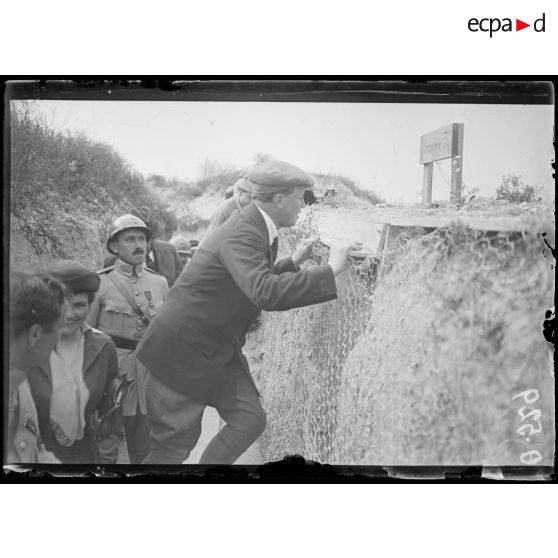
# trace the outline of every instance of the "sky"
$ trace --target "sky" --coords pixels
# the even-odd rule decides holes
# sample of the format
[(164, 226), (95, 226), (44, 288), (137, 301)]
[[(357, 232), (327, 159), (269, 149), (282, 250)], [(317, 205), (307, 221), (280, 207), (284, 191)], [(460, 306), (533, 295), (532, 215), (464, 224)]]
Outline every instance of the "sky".
[[(325, 103), (108, 101), (37, 101), (37, 106), (53, 127), (59, 130), (81, 131), (93, 139), (111, 144), (138, 172), (190, 180), (198, 179), (201, 162), (206, 158), (239, 168), (251, 166), (255, 154), (261, 152), (296, 165), (309, 172), (336, 173), (348, 176), (364, 188), (375, 191), (392, 203), (415, 203), (421, 200), (423, 169), (419, 162), (419, 146), (420, 136), (453, 122), (464, 123), (463, 178), (465, 188), (479, 188), (477, 196), (493, 196), (504, 174), (520, 174), (526, 183), (539, 186), (550, 196), (553, 191), (551, 170), (554, 106), (505, 105)], [(432, 200), (449, 200), (450, 161), (435, 162)]]

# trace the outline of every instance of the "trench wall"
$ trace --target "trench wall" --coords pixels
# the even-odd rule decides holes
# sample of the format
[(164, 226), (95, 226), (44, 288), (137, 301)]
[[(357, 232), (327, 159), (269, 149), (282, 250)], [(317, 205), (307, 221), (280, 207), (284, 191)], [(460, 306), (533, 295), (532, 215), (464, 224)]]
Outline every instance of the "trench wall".
[[(379, 256), (355, 260), (339, 280), (337, 301), (264, 316), (263, 357), (258, 379), (268, 417), (268, 426), (259, 443), (264, 461), (273, 461), (295, 453), (322, 463), (372, 465), (552, 465), (554, 452), (554, 385), (550, 347), (541, 334), (545, 310), (553, 304), (553, 268), (541, 254), (541, 241), (536, 231), (517, 233), (487, 233), (452, 224), (449, 228), (431, 230), (403, 229), (391, 238), (384, 262)], [(315, 227), (313, 222), (307, 222), (282, 237), (286, 254)], [(322, 246), (311, 263), (326, 263), (328, 249)]]

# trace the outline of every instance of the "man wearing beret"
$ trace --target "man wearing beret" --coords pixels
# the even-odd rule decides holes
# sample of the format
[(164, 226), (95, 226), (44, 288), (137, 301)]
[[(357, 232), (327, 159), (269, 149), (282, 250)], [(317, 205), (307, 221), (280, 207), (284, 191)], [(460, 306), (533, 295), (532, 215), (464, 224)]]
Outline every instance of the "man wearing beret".
[(101, 280), (97, 295), (91, 305), (87, 319), (89, 324), (110, 336), (116, 346), (121, 376), (132, 382), (130, 390), (122, 408), (126, 441), (131, 463), (140, 463), (149, 451), (149, 422), (147, 415), (145, 388), (145, 369), (136, 359), (136, 348), (147, 326), (161, 305), (168, 292), (167, 279), (146, 267), (145, 261), (150, 230), (142, 220), (130, 213), (116, 219), (113, 223), (107, 243), (107, 250), (116, 256), (116, 264), (99, 271)]
[(214, 406), (226, 424), (205, 449), (199, 463), (231, 464), (258, 438), (265, 428), (266, 416), (242, 350), (248, 330), (261, 311), (281, 311), (332, 300), (337, 296), (335, 276), (345, 268), (350, 247), (348, 243), (332, 245), (328, 264), (302, 269), (298, 266), (310, 256), (315, 239), (308, 240), (290, 257), (277, 261), (277, 228), (294, 226), (303, 203), (304, 190), (313, 187), (312, 179), (298, 167), (279, 161), (270, 161), (252, 168), (247, 175), (253, 189), (254, 203), (235, 213), (207, 237), (181, 275), (138, 346), (138, 358), (148, 370), (146, 382), (147, 404), (151, 427), (151, 447), (144, 464), (182, 463), (196, 444), (201, 432), (201, 421), (205, 405)]
[[(174, 247), (170, 243), (163, 241), (158, 238), (163, 232), (164, 228), (158, 220), (153, 215), (151, 209), (147, 206), (143, 206), (131, 210), (130, 214), (140, 218), (147, 226), (150, 230), (150, 237), (148, 241), (148, 246), (145, 263), (148, 268), (164, 276), (167, 280), (169, 288), (173, 285), (175, 281), (178, 277), (183, 267), (178, 254)], [(105, 257), (103, 267), (108, 267), (114, 264), (116, 260), (115, 256), (112, 254)]]

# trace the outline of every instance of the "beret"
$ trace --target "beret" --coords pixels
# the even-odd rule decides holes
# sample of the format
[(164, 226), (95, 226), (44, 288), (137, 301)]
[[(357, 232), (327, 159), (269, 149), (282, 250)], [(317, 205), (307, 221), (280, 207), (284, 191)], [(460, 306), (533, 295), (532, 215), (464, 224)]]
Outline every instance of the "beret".
[(257, 194), (260, 193), (277, 193), (292, 187), (300, 187), (306, 189), (312, 189), (314, 186), (314, 182), (310, 176), (299, 168), (286, 162), (272, 160), (255, 166), (248, 170), (247, 177), (253, 185), (253, 192)]
[(71, 260), (61, 260), (48, 268), (47, 273), (52, 277), (63, 283), (73, 292), (95, 292), (99, 289), (100, 281), (99, 275), (95, 272), (90, 270), (79, 262)]

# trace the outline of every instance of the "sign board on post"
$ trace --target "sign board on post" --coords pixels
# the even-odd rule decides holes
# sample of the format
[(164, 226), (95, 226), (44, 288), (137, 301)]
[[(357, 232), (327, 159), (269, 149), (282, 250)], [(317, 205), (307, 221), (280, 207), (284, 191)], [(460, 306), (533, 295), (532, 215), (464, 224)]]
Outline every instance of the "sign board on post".
[(451, 191), (450, 200), (453, 204), (461, 202), (462, 182), (463, 133), (465, 126), (461, 123), (452, 123), (420, 137), (420, 163), (424, 165), (423, 184), (423, 204), (430, 204), (432, 200), (432, 190), (433, 162), (440, 160), (450, 158), (452, 159), (451, 177)]

